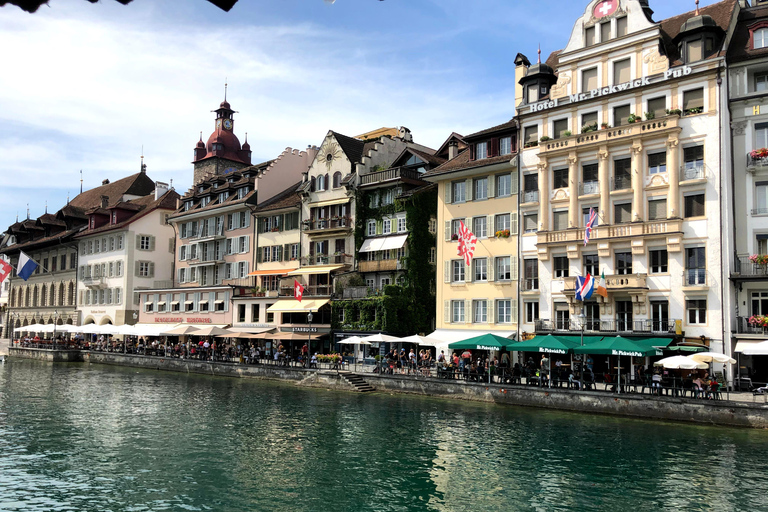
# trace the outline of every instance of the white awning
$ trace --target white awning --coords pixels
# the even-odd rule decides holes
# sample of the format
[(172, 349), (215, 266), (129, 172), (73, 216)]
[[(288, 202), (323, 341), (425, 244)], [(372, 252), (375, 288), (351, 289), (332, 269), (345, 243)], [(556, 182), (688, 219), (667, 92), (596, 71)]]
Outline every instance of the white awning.
[(344, 265), (327, 265), (325, 266), (314, 266), (303, 267), (292, 271), (288, 273), (289, 276), (300, 275), (326, 274), (337, 270), (342, 268)]
[(295, 312), (299, 313), (304, 312), (316, 312), (321, 307), (328, 303), (330, 299), (323, 299), (319, 300), (305, 300), (301, 301), (295, 300), (280, 300), (268, 308), (267, 311), (271, 313), (278, 312)]
[[(349, 197), (343, 197), (345, 198), (334, 199), (323, 201), (311, 203), (308, 205), (312, 208), (328, 206), (343, 204), (351, 202)], [(317, 220), (322, 220), (321, 218)]]
[(768, 354), (768, 341), (764, 340), (741, 340), (737, 342), (734, 352), (740, 353), (749, 352), (754, 352), (751, 354), (744, 354), (747, 355), (761, 355)]
[(466, 340), (475, 337), (487, 334), (492, 334), (513, 340), (518, 332), (513, 330), (509, 331), (499, 330), (474, 330), (452, 329), (439, 329), (428, 335), (428, 337), (450, 343)]
[(395, 249), (399, 249), (403, 247), (407, 241), (408, 235), (401, 235), (367, 239), (364, 242), (359, 251), (360, 253), (381, 251)]
[(230, 331), (238, 333), (260, 334), (272, 331), (276, 329), (275, 327), (268, 327), (264, 328), (254, 327), (241, 327), (235, 326), (229, 328)]

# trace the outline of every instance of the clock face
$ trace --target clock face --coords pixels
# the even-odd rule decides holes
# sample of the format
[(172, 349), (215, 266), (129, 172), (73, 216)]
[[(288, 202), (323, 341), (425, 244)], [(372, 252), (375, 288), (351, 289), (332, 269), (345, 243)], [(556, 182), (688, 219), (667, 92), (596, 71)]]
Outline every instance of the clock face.
[(216, 122), (216, 128), (219, 129), (220, 129), (222, 125), (222, 121), (221, 119), (217, 119)]
[(224, 128), (228, 130), (231, 130), (233, 125), (231, 120), (230, 119), (226, 119), (223, 124)]

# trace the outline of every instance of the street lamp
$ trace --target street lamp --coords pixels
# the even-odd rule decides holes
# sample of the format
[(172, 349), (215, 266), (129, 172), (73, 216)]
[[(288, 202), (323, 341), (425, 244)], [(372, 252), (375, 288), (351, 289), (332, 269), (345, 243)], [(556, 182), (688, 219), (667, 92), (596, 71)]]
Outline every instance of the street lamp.
[(54, 318), (53, 339), (53, 343), (54, 349), (55, 351), (57, 347), (56, 340), (56, 327), (58, 319), (58, 310), (54, 310)]
[[(138, 318), (138, 314), (135, 310), (132, 312), (132, 316), (134, 323), (134, 327)], [(124, 354), (128, 353), (126, 348), (127, 346), (126, 336), (124, 336), (123, 344), (124, 346)], [(127, 335), (128, 338), (130, 338), (130, 335)]]
[(307, 348), (308, 346), (307, 357), (305, 363), (306, 366), (309, 370), (309, 362), (311, 355), (311, 325), (313, 318), (313, 313), (310, 311), (307, 316), (308, 324), (308, 337)]

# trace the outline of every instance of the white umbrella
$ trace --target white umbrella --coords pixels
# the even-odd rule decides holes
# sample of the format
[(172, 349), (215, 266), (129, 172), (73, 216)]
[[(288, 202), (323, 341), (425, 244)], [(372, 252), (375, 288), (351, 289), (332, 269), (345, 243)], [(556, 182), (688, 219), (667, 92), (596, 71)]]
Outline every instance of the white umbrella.
[(198, 334), (199, 330), (197, 327), (190, 326), (186, 325), (184, 325), (174, 328), (170, 328), (162, 332), (162, 335), (181, 336), (194, 334)]
[(655, 362), (653, 366), (660, 366), (666, 369), (708, 369), (708, 364), (699, 362), (693, 360), (688, 357), (679, 355), (677, 356), (672, 356)]
[(420, 345), (436, 347), (446, 344), (443, 341), (435, 338), (431, 338), (426, 336), (413, 335), (404, 338), (400, 338), (397, 342), (408, 343), (412, 343)]
[(724, 354), (713, 352), (701, 352), (687, 356), (691, 359), (699, 362), (712, 363), (723, 363), (734, 364), (738, 361)]
[(753, 346), (746, 348), (742, 351), (742, 354), (747, 355), (768, 355), (768, 341), (764, 341)]
[(357, 336), (353, 336), (342, 340), (338, 342), (338, 344), (347, 345), (371, 345), (371, 342)]
[(377, 343), (388, 342), (394, 342), (396, 343), (401, 341), (402, 339), (391, 336), (382, 334), (378, 334), (372, 335), (360, 338), (360, 340), (368, 343), (362, 343), (365, 344)]
[(214, 326), (209, 326), (198, 329), (195, 332), (189, 333), (195, 336), (210, 336), (231, 335), (236, 334), (226, 329)]

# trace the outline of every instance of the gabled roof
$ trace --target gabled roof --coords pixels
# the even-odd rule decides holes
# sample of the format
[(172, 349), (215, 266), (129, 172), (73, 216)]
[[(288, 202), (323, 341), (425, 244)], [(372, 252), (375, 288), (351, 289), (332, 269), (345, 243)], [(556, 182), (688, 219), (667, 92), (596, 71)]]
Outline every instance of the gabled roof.
[(727, 59), (729, 63), (735, 63), (754, 58), (758, 58), (768, 56), (768, 47), (756, 49), (750, 48), (750, 37), (749, 28), (751, 25), (760, 21), (768, 21), (768, 5), (762, 5), (751, 8), (741, 10), (739, 16), (738, 24), (733, 35), (728, 51)]
[[(664, 46), (671, 66), (682, 65), (677, 45), (673, 41), (679, 34), (682, 26), (687, 20), (695, 16), (695, 11), (688, 11), (688, 12), (662, 20), (660, 24)], [(699, 9), (700, 15), (706, 15), (711, 17), (720, 29), (727, 32), (735, 9), (738, 4), (738, 0), (722, 0), (722, 1)], [(722, 55), (722, 51), (712, 54), (708, 59), (716, 58)]]
[(331, 131), (332, 134), (339, 144), (342, 150), (350, 161), (352, 164), (360, 162), (361, 158), (364, 153), (366, 143), (360, 140), (346, 136), (337, 132)]
[(108, 183), (86, 191), (78, 195), (69, 202), (69, 206), (84, 210), (102, 205), (101, 198), (105, 195), (108, 199), (108, 206), (115, 204), (122, 199), (124, 195), (144, 196), (153, 192), (155, 188), (154, 182), (143, 171), (111, 183)]
[(465, 136), (465, 140), (467, 141), (490, 134), (497, 132), (507, 131), (516, 128), (516, 119), (511, 120), (491, 128), (485, 129), (467, 136)]
[[(164, 194), (159, 199), (155, 199), (154, 194), (149, 195), (126, 202), (122, 202), (114, 208), (126, 210), (133, 210), (137, 212), (130, 217), (119, 223), (115, 224), (108, 224), (92, 230), (85, 230), (79, 233), (74, 237), (78, 239), (93, 235), (121, 229), (154, 211), (159, 209), (170, 210), (175, 210), (177, 206), (177, 202), (180, 196), (175, 190), (171, 189)], [(131, 208), (126, 208), (129, 204)]]
[(455, 158), (434, 169), (431, 170), (424, 174), (425, 178), (433, 177), (458, 171), (468, 169), (483, 167), (500, 163), (508, 162), (516, 157), (516, 154), (498, 156), (477, 160), (470, 160), (470, 150), (464, 150)]
[(256, 214), (288, 208), (299, 208), (302, 202), (301, 198), (298, 194), (297, 189), (302, 182), (298, 182), (279, 193), (267, 201), (263, 203), (257, 208), (252, 211)]

